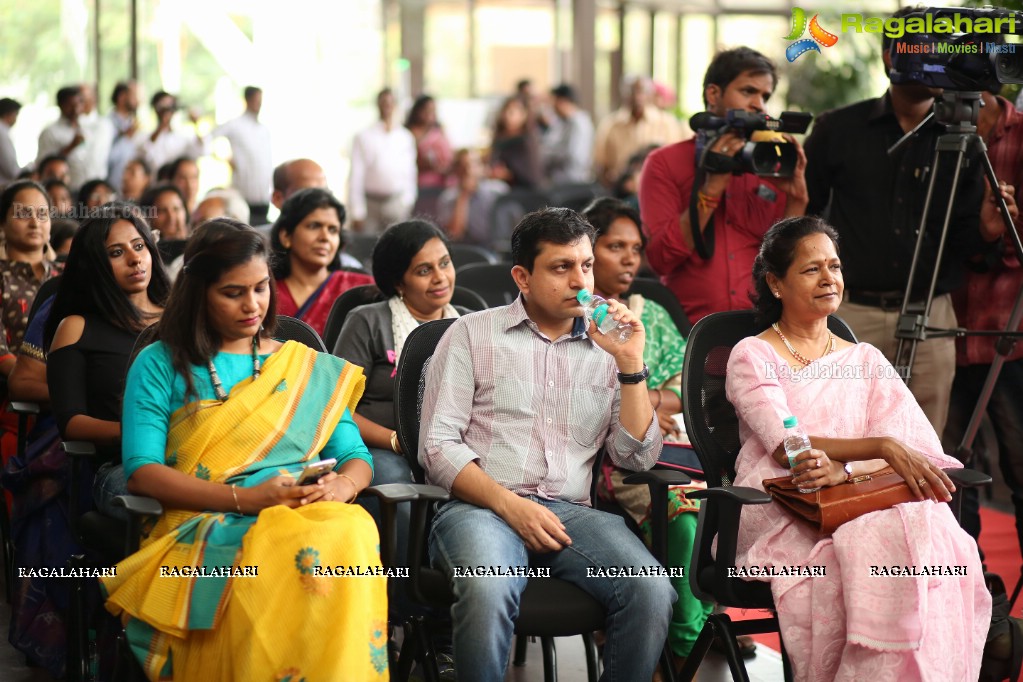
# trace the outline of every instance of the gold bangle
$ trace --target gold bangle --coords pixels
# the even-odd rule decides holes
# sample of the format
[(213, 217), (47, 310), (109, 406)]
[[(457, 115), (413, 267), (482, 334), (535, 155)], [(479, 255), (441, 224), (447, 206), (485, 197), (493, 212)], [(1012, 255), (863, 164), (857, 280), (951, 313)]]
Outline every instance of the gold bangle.
[(348, 500), (347, 499), (346, 503), (350, 503), (354, 501), (357, 497), (359, 493), (359, 489), (358, 484), (354, 479), (346, 474), (338, 472), (338, 477), (346, 478), (352, 483), (354, 490), (353, 496)]
[(390, 444), (393, 452), (397, 454), (402, 454), (396, 431), (392, 431), (390, 438)]
[(235, 503), (238, 514), (242, 514), (242, 513), (236, 491), (236, 485), (232, 483), (230, 487)]

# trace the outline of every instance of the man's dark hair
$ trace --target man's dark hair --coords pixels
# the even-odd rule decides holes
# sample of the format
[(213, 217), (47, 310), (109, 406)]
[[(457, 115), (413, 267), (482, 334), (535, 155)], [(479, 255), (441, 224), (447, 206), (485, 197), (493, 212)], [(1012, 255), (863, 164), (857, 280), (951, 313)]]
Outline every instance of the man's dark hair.
[(56, 96), (56, 100), (58, 107), (63, 108), (66, 103), (74, 97), (81, 95), (81, 87), (77, 85), (66, 86), (59, 89)]
[(393, 90), (389, 87), (384, 87), (377, 93), (376, 100), (378, 101), (386, 95), (393, 95)]
[(161, 168), (161, 173), (166, 168), (167, 178), (157, 178), (161, 180), (165, 179), (173, 181), (172, 180), (178, 173), (182, 165), (189, 163), (197, 165), (196, 159), (186, 155), (177, 158), (168, 164)]
[(244, 90), (244, 98), (247, 102), (251, 99), (258, 94), (262, 93), (262, 89), (258, 87), (254, 86), (247, 86)]
[(158, 90), (151, 98), (150, 103), (151, 107), (155, 110), (159, 101), (164, 98), (169, 97), (173, 98), (176, 105), (176, 98), (171, 94), (162, 90)]
[(553, 97), (567, 100), (573, 103), (578, 103), (577, 95), (575, 90), (570, 84), (562, 83), (551, 90), (551, 94)]
[(717, 85), (723, 93), (730, 83), (744, 73), (750, 72), (755, 75), (768, 73), (772, 78), (773, 85), (777, 86), (778, 78), (775, 65), (771, 60), (759, 52), (747, 47), (739, 47), (733, 49), (720, 52), (716, 55), (708, 67), (703, 82), (703, 93), (704, 105), (707, 106), (706, 89), (711, 85)]
[(449, 243), (445, 234), (432, 222), (420, 219), (415, 219), (391, 225), (381, 234), (374, 247), (372, 257), (372, 265), (373, 275), (376, 285), (385, 296), (392, 297), (398, 294), (398, 287), (403, 281), (404, 276), (416, 255), (429, 241), (435, 238), (440, 239), (446, 247)]
[(515, 87), (516, 93), (520, 93), (524, 90), (532, 85), (532, 80), (528, 78), (525, 78), (518, 81), (517, 82)]
[(110, 183), (103, 179), (96, 178), (85, 182), (79, 189), (76, 199), (78, 206), (83, 207), (86, 205), (89, 197), (98, 187), (106, 187), (112, 194), (116, 194), (116, 189)]
[(0, 117), (4, 117), (12, 113), (18, 112), (22, 107), (21, 103), (11, 98), (2, 98), (0, 101)]
[[(916, 12), (922, 11), (925, 8), (917, 4), (916, 6), (906, 6), (902, 7), (891, 15), (891, 18), (901, 18)], [(888, 53), (889, 50), (894, 39), (890, 37), (886, 31), (882, 31), (882, 55)]]
[(37, 171), (40, 177), (44, 174), (44, 170), (51, 164), (61, 162), (67, 164), (67, 157), (55, 153), (44, 156), (39, 162), (37, 169)]
[(124, 93), (129, 91), (133, 81), (118, 81), (115, 85), (111, 97), (111, 102), (116, 108), (119, 97)]
[(532, 272), (536, 258), (541, 250), (543, 242), (561, 245), (573, 244), (585, 236), (592, 244), (594, 240), (594, 228), (576, 212), (568, 208), (545, 208), (526, 215), (514, 229), (511, 239), (512, 258), (515, 265), (519, 265)]
[(50, 240), (51, 247), (56, 251), (67, 239), (72, 239), (79, 228), (79, 222), (73, 218), (63, 217), (56, 217), (51, 219)]

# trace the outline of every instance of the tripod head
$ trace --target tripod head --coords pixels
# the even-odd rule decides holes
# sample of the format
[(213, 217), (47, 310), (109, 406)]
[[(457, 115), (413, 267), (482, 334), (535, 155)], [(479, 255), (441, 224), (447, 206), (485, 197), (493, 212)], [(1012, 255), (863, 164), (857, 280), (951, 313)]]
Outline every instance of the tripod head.
[(977, 125), (981, 103), (981, 94), (977, 91), (952, 91), (946, 90), (934, 103), (933, 115), (936, 121), (947, 126), (947, 134), (973, 134), (977, 132)]

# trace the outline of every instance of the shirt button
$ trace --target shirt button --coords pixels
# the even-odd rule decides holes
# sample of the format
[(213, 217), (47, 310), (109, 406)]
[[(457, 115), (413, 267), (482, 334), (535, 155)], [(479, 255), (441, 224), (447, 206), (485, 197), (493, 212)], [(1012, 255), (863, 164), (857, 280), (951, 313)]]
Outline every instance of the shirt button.
[(553, 380), (548, 382), (550, 387), (554, 387), (555, 383)]
[(734, 254), (729, 254), (729, 258), (730, 260), (734, 260)]
[(733, 295), (735, 295), (735, 290), (730, 290), (730, 294)]
[(547, 418), (546, 421), (549, 424), (553, 423), (551, 418)]

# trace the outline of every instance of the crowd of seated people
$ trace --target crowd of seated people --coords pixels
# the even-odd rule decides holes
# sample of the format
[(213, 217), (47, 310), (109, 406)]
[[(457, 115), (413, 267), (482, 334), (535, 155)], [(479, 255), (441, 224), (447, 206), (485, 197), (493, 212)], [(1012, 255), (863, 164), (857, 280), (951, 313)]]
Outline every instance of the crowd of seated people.
[[(59, 566), (78, 548), (68, 517), (92, 509), (124, 519), (112, 498), (131, 492), (156, 499), (165, 510), (115, 575), (93, 583), (149, 679), (386, 679), (391, 627), (418, 612), (404, 591), (389, 595), (385, 578), (323, 581), (322, 566), (380, 566), (381, 503), (359, 494), (371, 485), (411, 482), (413, 457), (450, 495), (428, 537), (433, 565), (447, 571), (481, 556), (551, 567), (572, 582), (591, 548), (618, 565), (650, 563), (650, 492), (622, 481), (629, 470), (652, 467), (663, 443), (677, 439), (686, 340), (662, 306), (631, 292), (650, 234), (638, 210), (642, 173), (650, 150), (669, 144), (654, 160), (678, 150), (683, 127), (654, 96), (653, 82), (643, 77), (624, 79), (621, 108), (595, 126), (570, 84), (537, 95), (528, 80), (496, 105), (489, 147), (453, 150), (440, 101), (421, 93), (401, 126), (395, 94), (385, 88), (377, 98), (380, 120), (358, 136), (359, 194), (341, 203), (316, 160), (294, 159), (269, 167), (269, 132), (258, 119), (262, 92), (248, 87), (244, 115), (206, 137), (176, 125), (177, 99), (163, 90), (152, 97), (156, 128), (140, 131), (135, 83), (118, 83), (109, 118), (91, 116), (88, 87), (61, 88), (59, 120), (43, 131), (36, 163), (0, 190), (0, 369), (6, 380), (3, 397), (41, 404), (22, 452), (16, 447), (17, 417), (0, 413), (4, 490), (10, 499), (17, 566)], [(828, 580), (771, 583), (783, 636), (798, 679), (860, 679), (868, 669), (996, 680), (1023, 643), (1023, 631), (993, 603), (976, 548), (945, 507), (912, 502), (847, 525), (823, 542), (769, 504), (743, 515), (739, 556), (747, 565), (813, 559), (828, 566)], [(729, 365), (728, 390), (743, 429), (737, 485), (792, 473), (808, 484), (835, 485), (888, 463), (924, 498), (942, 502), (953, 490), (941, 467), (952, 466), (902, 383), (855, 386), (863, 394), (848, 422), (836, 425), (806, 395), (833, 398), (833, 383), (770, 384), (756, 371), (789, 351), (782, 335), (770, 330), (737, 346)], [(781, 222), (764, 236), (753, 287), (757, 307), (812, 356), (843, 291), (835, 236), (823, 222)], [(714, 605), (695, 597), (686, 577), (640, 584), (578, 580), (607, 612), (606, 674), (652, 677), (663, 645), (683, 664)], [(435, 636), (442, 679), (502, 679), (521, 585), (452, 581), (456, 604)], [(9, 642), (57, 678), (66, 663), (67, 586), (30, 576), (16, 580)], [(394, 408), (395, 376), (407, 337), (422, 323), (458, 317), (425, 378), (424, 435), (419, 452), (401, 452)], [(475, 316), (452, 303), (456, 281), (451, 245), (459, 241), (513, 254), (517, 298), (510, 306)], [(970, 580), (937, 584), (921, 596), (914, 582), (869, 582), (896, 608), (850, 607), (834, 597), (863, 562), (918, 563), (940, 559), (967, 566)], [(569, 184), (614, 193), (579, 213), (551, 208), (524, 215), (510, 244), (493, 243), (493, 207), (507, 192), (546, 194)], [(277, 316), (301, 319), (322, 335), (339, 296), (366, 285), (375, 301), (350, 311), (329, 354), (277, 339)], [(699, 505), (680, 487), (669, 489), (668, 564), (689, 568)], [(637, 331), (628, 347), (616, 347), (582, 320), (573, 295), (584, 286), (612, 300), (610, 313)], [(201, 193), (201, 157), (218, 134), (228, 137), (233, 150), (232, 186)], [(82, 482), (81, 509), (69, 509), (68, 464), (60, 440), (90, 440), (101, 454)], [(597, 489), (636, 521), (643, 538), (587, 508), (589, 470), (602, 445), (608, 450)], [(811, 432), (815, 448), (790, 471), (778, 450), (781, 413), (795, 413)], [(258, 579), (159, 579), (161, 568), (193, 566), (259, 566)], [(732, 108), (749, 68), (706, 84), (708, 110)], [(836, 341), (832, 353), (874, 366), (886, 362), (870, 346)], [(379, 236), (364, 263), (344, 251), (350, 228)], [(397, 565), (407, 562), (409, 504), (397, 505)], [(674, 215), (656, 226), (685, 242), (691, 226)], [(37, 290), (64, 269), (55, 297), (35, 302)], [(792, 263), (821, 257), (828, 262), (810, 278)], [(816, 287), (838, 289), (826, 307), (809, 302)], [(140, 334), (150, 324), (153, 343), (129, 360)], [(700, 205), (700, 226), (723, 199), (715, 194)], [(477, 525), (489, 529), (483, 549), (466, 539)], [(780, 200), (772, 186), (756, 180), (758, 197)], [(321, 476), (299, 483), (305, 469), (321, 462)], [(865, 534), (884, 550), (860, 552)], [(963, 651), (953, 665), (941, 652)], [(436, 201), (416, 204), (414, 190)], [(955, 624), (936, 625), (935, 610)], [(774, 69), (757, 75), (776, 85)]]

